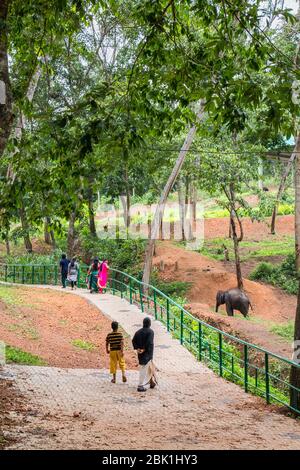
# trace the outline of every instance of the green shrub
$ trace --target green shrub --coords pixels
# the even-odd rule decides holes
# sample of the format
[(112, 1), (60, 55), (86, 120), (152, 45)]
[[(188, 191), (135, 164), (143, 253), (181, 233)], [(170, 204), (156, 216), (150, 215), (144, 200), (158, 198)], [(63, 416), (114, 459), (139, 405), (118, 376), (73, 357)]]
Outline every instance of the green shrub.
[(61, 253), (60, 251), (56, 251), (48, 255), (35, 254), (35, 253), (30, 254), (26, 254), (18, 256), (7, 255), (5, 258), (5, 263), (9, 264), (20, 265), (52, 265), (57, 264), (60, 257)]
[(145, 241), (140, 239), (122, 239), (118, 240), (114, 239), (96, 239), (89, 235), (82, 235), (81, 240), (81, 245), (83, 252), (83, 261), (88, 265), (96, 255), (99, 259), (103, 259), (107, 258), (111, 267), (127, 272), (127, 273), (136, 275), (139, 274), (140, 268), (140, 263), (142, 262), (145, 248)]
[(157, 279), (151, 279), (151, 284), (153, 285), (162, 292), (168, 296), (173, 297), (171, 298), (178, 297), (183, 297), (185, 296), (187, 291), (191, 285), (191, 283), (187, 282), (176, 281), (170, 282), (161, 281)]
[(270, 263), (263, 262), (258, 265), (252, 272), (249, 277), (250, 279), (255, 280), (259, 280), (273, 285), (281, 288), (287, 292), (291, 294), (297, 294), (298, 290), (298, 286), (297, 275), (295, 264), (295, 255), (291, 254), (286, 257), (286, 259), (280, 264), (275, 266)]
[(274, 266), (270, 263), (266, 262), (261, 262), (251, 273), (249, 277), (253, 280), (259, 280), (268, 281), (272, 275), (274, 270)]
[(290, 204), (280, 204), (277, 211), (278, 215), (285, 215), (294, 214), (294, 205)]

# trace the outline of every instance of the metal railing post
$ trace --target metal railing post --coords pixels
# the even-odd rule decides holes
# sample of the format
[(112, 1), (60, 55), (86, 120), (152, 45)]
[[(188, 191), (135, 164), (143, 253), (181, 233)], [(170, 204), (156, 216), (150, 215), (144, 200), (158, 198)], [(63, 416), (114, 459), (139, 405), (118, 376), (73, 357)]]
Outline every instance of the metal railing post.
[(155, 319), (157, 319), (157, 311), (156, 296), (156, 292), (155, 287), (153, 291), (153, 295), (154, 309)]
[(248, 392), (248, 347), (246, 343), (244, 346), (244, 386), (245, 392)]
[(57, 285), (58, 281), (58, 268), (59, 267), (55, 266), (55, 273), (54, 271), (55, 279), (55, 285)]
[(219, 373), (222, 378), (223, 375), (223, 364), (222, 347), (222, 333), (219, 333)]
[(26, 267), (22, 266), (22, 284), (26, 283), (25, 282), (25, 268)]
[(7, 265), (5, 265), (5, 282), (7, 282)]
[(183, 344), (183, 310), (181, 310), (180, 317), (180, 343)]
[(32, 284), (34, 284), (34, 264), (32, 267), (31, 278)]
[(198, 360), (201, 361), (202, 357), (202, 325), (199, 321), (198, 326)]
[(266, 401), (269, 405), (270, 401), (270, 392), (269, 375), (269, 362), (268, 353), (265, 353), (265, 373), (266, 391)]
[(170, 313), (169, 309), (170, 309), (169, 303), (169, 299), (167, 297), (167, 307), (166, 305), (167, 313), (167, 331), (171, 330), (170, 329)]
[(116, 274), (114, 270), (112, 280), (112, 292), (114, 296), (115, 294), (115, 278)]
[(132, 285), (131, 278), (129, 278), (129, 290), (130, 304), (132, 304)]
[(139, 289), (140, 303), (141, 311), (144, 312), (143, 298), (142, 287), (143, 286), (139, 285)]

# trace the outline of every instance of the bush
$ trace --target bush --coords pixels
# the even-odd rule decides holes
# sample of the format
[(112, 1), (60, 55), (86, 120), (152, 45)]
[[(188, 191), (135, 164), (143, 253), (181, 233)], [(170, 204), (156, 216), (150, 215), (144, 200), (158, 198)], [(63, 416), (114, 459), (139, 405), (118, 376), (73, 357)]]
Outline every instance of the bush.
[(267, 282), (273, 274), (274, 266), (270, 263), (266, 262), (262, 262), (252, 271), (249, 277), (253, 280), (262, 280)]
[(298, 290), (297, 272), (295, 265), (295, 255), (290, 254), (286, 258), (281, 264), (275, 266), (270, 263), (263, 262), (258, 265), (252, 272), (249, 277), (250, 279), (255, 280), (260, 280), (264, 282), (268, 283), (281, 288), (287, 292), (291, 294), (297, 294)]
[(124, 271), (130, 274), (137, 275), (140, 271), (140, 265), (143, 260), (145, 245), (145, 241), (138, 239), (128, 239), (130, 240), (122, 239), (118, 240), (114, 239), (101, 239), (95, 238), (89, 235), (82, 235), (80, 242), (83, 253), (83, 261), (88, 265), (95, 256), (101, 259), (108, 259), (111, 267)]
[(5, 263), (9, 264), (18, 265), (53, 265), (57, 263), (60, 258), (61, 252), (60, 250), (57, 250), (52, 253), (48, 255), (34, 254), (36, 253), (29, 254), (19, 255), (21, 256), (6, 255), (4, 259)]
[(191, 283), (187, 282), (175, 281), (171, 282), (161, 281), (155, 276), (151, 278), (151, 284), (153, 285), (162, 292), (168, 296), (174, 298), (172, 299), (179, 297), (185, 297), (186, 293), (189, 288), (191, 284)]
[(294, 205), (290, 204), (280, 204), (277, 211), (278, 215), (285, 215), (294, 214)]

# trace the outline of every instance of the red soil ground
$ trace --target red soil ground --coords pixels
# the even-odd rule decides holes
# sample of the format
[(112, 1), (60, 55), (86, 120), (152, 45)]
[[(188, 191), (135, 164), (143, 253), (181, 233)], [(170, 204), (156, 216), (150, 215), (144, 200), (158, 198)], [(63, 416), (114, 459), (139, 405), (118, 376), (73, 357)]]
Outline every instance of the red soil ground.
[(245, 279), (244, 283), (245, 289), (251, 300), (253, 309), (249, 315), (257, 321), (253, 323), (237, 314), (234, 318), (228, 318), (224, 306), (220, 307), (218, 314), (214, 313), (216, 291), (225, 290), (236, 286), (235, 273), (225, 272), (223, 264), (199, 254), (174, 245), (170, 242), (161, 242), (158, 246), (156, 255), (154, 259), (154, 264), (159, 266), (162, 259), (166, 268), (160, 274), (163, 279), (167, 281), (174, 280), (190, 282), (191, 286), (187, 294), (190, 309), (193, 313), (227, 331), (232, 332), (242, 338), (259, 345), (276, 353), (287, 357), (291, 357), (291, 345), (276, 335), (268, 331), (267, 324), (285, 322), (294, 318), (296, 305), (296, 297), (287, 294), (278, 289)]
[[(98, 309), (90, 304), (84, 299), (55, 291), (14, 286), (6, 288), (11, 289), (15, 301), (6, 304), (1, 301), (0, 308), (0, 339), (11, 346), (20, 348), (25, 351), (38, 356), (51, 366), (66, 368), (109, 368), (109, 359), (105, 349), (105, 339), (107, 334), (111, 329), (111, 321), (106, 317), (100, 314)], [(128, 369), (133, 369), (137, 367), (136, 355), (132, 348), (129, 337), (124, 332), (126, 349), (126, 361)], [(73, 345), (72, 340), (81, 340), (95, 345), (93, 350), (84, 350)]]
[[(276, 236), (270, 234), (270, 222), (271, 218), (266, 218), (265, 221), (259, 222), (255, 221), (253, 222), (248, 218), (243, 218), (244, 238), (246, 240), (255, 240), (259, 241), (263, 239), (267, 239), (274, 240), (275, 237), (279, 237), (283, 235), (294, 235), (294, 215), (287, 215), (283, 216), (278, 216), (276, 220)], [(228, 237), (229, 227), (229, 218), (210, 218), (204, 220), (204, 234), (205, 238), (210, 238)]]

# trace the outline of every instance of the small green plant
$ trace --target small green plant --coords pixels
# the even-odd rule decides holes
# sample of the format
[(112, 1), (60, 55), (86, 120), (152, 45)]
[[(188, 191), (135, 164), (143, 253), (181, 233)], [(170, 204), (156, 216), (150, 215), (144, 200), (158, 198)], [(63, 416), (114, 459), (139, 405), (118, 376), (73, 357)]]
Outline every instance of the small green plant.
[(294, 337), (294, 323), (295, 322), (291, 321), (290, 322), (281, 324), (275, 324), (271, 326), (270, 331), (285, 339), (289, 341), (292, 341)]
[(79, 339), (76, 339), (71, 341), (72, 345), (80, 349), (86, 350), (89, 351), (93, 351), (96, 347), (93, 343), (83, 340)]
[(6, 346), (6, 361), (9, 363), (13, 363), (27, 365), (33, 365), (40, 366), (47, 365), (47, 363), (42, 359), (36, 355), (26, 352), (18, 348), (13, 347), (9, 346)]

